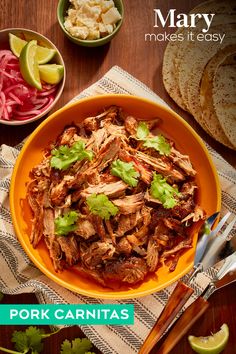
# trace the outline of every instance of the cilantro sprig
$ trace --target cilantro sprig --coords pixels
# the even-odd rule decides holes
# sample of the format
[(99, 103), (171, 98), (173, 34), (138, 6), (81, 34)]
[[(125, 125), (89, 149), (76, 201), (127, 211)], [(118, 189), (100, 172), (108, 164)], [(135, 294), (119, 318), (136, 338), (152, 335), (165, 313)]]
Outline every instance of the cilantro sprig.
[(68, 340), (66, 340), (62, 343), (61, 348), (60, 354), (95, 354), (95, 353), (90, 351), (91, 347), (92, 349), (92, 344), (89, 339), (85, 338), (79, 339), (81, 338), (77, 338), (73, 340), (72, 339), (72, 343)]
[(167, 183), (165, 178), (163, 178), (160, 174), (154, 173), (153, 175), (153, 179), (151, 183), (150, 193), (153, 198), (157, 199), (162, 203), (164, 208), (169, 209), (174, 207), (178, 203), (176, 199), (176, 197), (181, 196), (181, 193), (179, 193), (177, 188), (172, 187), (171, 185)]
[(66, 145), (62, 145), (58, 148), (53, 149), (51, 152), (52, 156), (50, 162), (51, 167), (53, 167), (60, 170), (64, 170), (68, 169), (71, 165), (77, 161), (80, 161), (84, 159), (87, 159), (91, 161), (93, 157), (93, 152), (88, 150), (85, 150), (85, 145), (84, 141), (80, 140), (76, 142), (70, 147)]
[[(54, 332), (49, 333), (45, 333), (44, 330), (33, 326), (29, 326), (25, 331), (15, 331), (13, 332), (11, 340), (14, 344), (15, 350), (8, 349), (6, 348), (0, 347), (0, 351), (11, 354), (38, 354), (42, 352), (43, 348), (43, 340), (48, 337), (52, 336), (60, 331), (60, 329)], [(66, 339), (61, 345), (60, 354), (96, 354), (90, 351), (93, 346), (90, 340), (86, 338), (76, 338), (71, 342)]]
[(150, 133), (147, 124), (144, 122), (140, 122), (138, 126), (136, 135), (138, 139), (144, 141), (143, 146), (148, 148), (152, 148), (159, 152), (161, 154), (159, 155), (164, 155), (168, 156), (170, 153), (171, 147), (163, 135), (160, 134), (156, 136), (149, 136)]
[(115, 216), (118, 212), (119, 210), (109, 199), (105, 194), (93, 194), (88, 197), (87, 197), (86, 201), (90, 211), (92, 214), (100, 216), (102, 219), (109, 220), (111, 216)]
[(119, 159), (116, 159), (111, 165), (111, 174), (115, 176), (119, 177), (126, 183), (132, 187), (136, 187), (138, 183), (138, 177), (140, 176), (139, 172), (138, 172), (135, 170), (133, 162), (128, 163), (124, 162)]
[(37, 354), (41, 353), (43, 349), (43, 339), (52, 335), (56, 334), (59, 330), (56, 331), (51, 333), (45, 334), (44, 330), (36, 327), (30, 326), (24, 331), (15, 331), (13, 332), (11, 341), (14, 343), (15, 350), (12, 350), (1, 347), (0, 346), (0, 351), (12, 354), (27, 354), (25, 353)]
[(69, 211), (69, 212), (63, 215), (64, 216), (59, 216), (54, 220), (55, 226), (55, 231), (56, 235), (62, 236), (63, 235), (65, 236), (76, 229), (76, 223), (79, 217), (79, 214), (75, 211)]

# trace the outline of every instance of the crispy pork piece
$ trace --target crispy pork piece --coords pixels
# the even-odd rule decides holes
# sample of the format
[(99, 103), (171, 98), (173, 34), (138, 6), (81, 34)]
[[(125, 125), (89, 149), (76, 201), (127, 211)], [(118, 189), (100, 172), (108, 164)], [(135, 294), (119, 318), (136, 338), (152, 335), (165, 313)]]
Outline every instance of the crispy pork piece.
[(68, 236), (57, 236), (57, 240), (64, 254), (66, 259), (66, 263), (70, 266), (71, 266), (77, 263), (79, 259), (79, 251), (78, 244), (77, 244), (75, 236), (71, 235), (73, 236), (66, 235)]
[(138, 121), (132, 116), (127, 116), (125, 119), (124, 123), (126, 131), (131, 135), (136, 135), (138, 125)]
[(55, 271), (58, 271), (63, 269), (64, 265), (64, 263), (62, 259), (63, 257), (62, 251), (60, 245), (58, 241), (58, 236), (55, 235), (54, 217), (54, 213), (53, 210), (48, 208), (44, 210), (44, 220), (43, 224), (44, 228), (43, 235), (44, 233), (44, 239), (47, 247), (49, 251), (50, 257), (52, 260)]
[(113, 280), (119, 281), (126, 282), (130, 284), (135, 284), (143, 280), (148, 271), (148, 269), (146, 263), (142, 258), (135, 257), (131, 257), (127, 259), (109, 262), (106, 264), (105, 269), (103, 272), (103, 277), (105, 281)]
[(196, 184), (194, 183), (196, 182), (191, 181), (189, 182), (187, 182), (183, 184), (180, 190), (181, 195), (180, 198), (185, 200), (189, 198), (189, 197), (194, 195), (195, 191), (197, 188)]
[(204, 220), (205, 216), (205, 213), (203, 209), (197, 205), (196, 205), (194, 209), (194, 212), (191, 213), (186, 216), (182, 221), (182, 223), (186, 223), (184, 222), (189, 221), (192, 219), (193, 222), (196, 222), (200, 220)]
[(120, 137), (115, 136), (111, 136), (106, 139), (102, 145), (98, 155), (97, 159), (94, 163), (94, 166), (97, 168), (98, 172), (102, 172), (108, 165), (108, 164), (114, 160), (118, 153), (120, 149), (121, 140)]
[(103, 264), (104, 261), (112, 258), (115, 252), (115, 247), (110, 243), (97, 241), (99, 242), (93, 242), (88, 248), (85, 244), (81, 244), (81, 250), (80, 248), (81, 254), (81, 258), (82, 262), (85, 266), (86, 267), (90, 269), (93, 269), (98, 266)]
[(80, 236), (86, 240), (90, 238), (90, 237), (95, 235), (96, 233), (95, 229), (92, 222), (87, 219), (83, 219), (80, 217), (77, 223), (77, 227), (75, 231), (75, 234)]
[(125, 215), (134, 213), (141, 209), (141, 208), (144, 204), (144, 194), (142, 193), (137, 193), (139, 194), (129, 195), (131, 196), (126, 196), (123, 198), (115, 199), (112, 201), (119, 209), (120, 213)]
[(116, 248), (116, 252), (117, 252), (121, 254), (125, 254), (123, 255), (129, 256), (131, 254), (132, 250), (132, 246), (129, 242), (126, 237), (122, 237), (117, 244)]
[(102, 193), (112, 198), (118, 197), (121, 195), (123, 195), (123, 193), (127, 188), (128, 187), (127, 184), (122, 181), (117, 181), (119, 182), (111, 183), (103, 183), (96, 185), (92, 185), (85, 189), (81, 192), (81, 197), (86, 198), (92, 194), (102, 194)]
[(33, 179), (37, 179), (45, 177), (50, 178), (51, 170), (50, 163), (50, 159), (49, 157), (45, 157), (45, 159), (38, 165), (31, 170), (30, 175), (32, 178)]
[(177, 182), (184, 181), (186, 178), (185, 174), (176, 168), (173, 163), (172, 163), (165, 157), (161, 157), (159, 158), (153, 157), (145, 153), (138, 151), (136, 155), (136, 158), (147, 164), (149, 164), (153, 169), (161, 174), (168, 179), (166, 180), (172, 182)]
[(105, 128), (101, 128), (96, 131), (94, 131), (93, 130), (92, 135), (88, 142), (86, 146), (86, 149), (92, 149), (96, 155), (98, 153), (100, 149), (102, 144), (107, 138), (108, 134), (107, 135), (107, 131)]
[(51, 203), (56, 206), (58, 206), (63, 203), (67, 195), (68, 189), (68, 185), (66, 180), (64, 178), (59, 184), (53, 185), (52, 186), (50, 191), (50, 195)]
[(176, 218), (182, 220), (194, 210), (195, 206), (195, 205), (194, 201), (192, 197), (191, 197), (186, 200), (183, 200), (178, 203), (172, 210), (172, 215)]
[(101, 216), (95, 215), (91, 215), (90, 218), (93, 224), (97, 235), (100, 237), (102, 241), (105, 241), (107, 237), (107, 234), (104, 225), (103, 220), (99, 217)]
[(118, 223), (118, 227), (115, 233), (116, 235), (116, 236), (120, 237), (124, 235), (126, 233), (130, 231), (137, 226), (142, 221), (143, 217), (139, 209), (137, 212), (126, 215), (121, 214), (119, 217)]
[(158, 244), (153, 237), (149, 237), (147, 248), (146, 261), (148, 267), (150, 272), (154, 272), (157, 268), (159, 260), (158, 248)]
[(77, 128), (74, 126), (70, 126), (72, 127), (67, 127), (59, 137), (57, 141), (57, 145), (69, 145), (69, 146), (73, 145), (74, 141), (74, 139), (73, 138), (76, 133), (77, 135)]
[(28, 186), (27, 193), (27, 198), (30, 206), (33, 213), (32, 226), (30, 237), (30, 241), (35, 248), (43, 236), (44, 209), (50, 206), (48, 191), (49, 180), (45, 178), (38, 180), (40, 181), (35, 180), (31, 182)]
[(167, 250), (162, 253), (162, 258), (166, 258), (180, 251), (180, 250), (192, 248), (192, 244), (191, 246), (192, 241), (189, 237), (188, 239), (182, 241), (177, 244), (176, 246), (169, 250)]
[(169, 159), (171, 159), (174, 163), (176, 165), (180, 167), (186, 174), (190, 176), (194, 176), (196, 175), (196, 171), (194, 170), (190, 160), (189, 156), (185, 155), (182, 154), (178, 151), (172, 146), (170, 155), (168, 155)]

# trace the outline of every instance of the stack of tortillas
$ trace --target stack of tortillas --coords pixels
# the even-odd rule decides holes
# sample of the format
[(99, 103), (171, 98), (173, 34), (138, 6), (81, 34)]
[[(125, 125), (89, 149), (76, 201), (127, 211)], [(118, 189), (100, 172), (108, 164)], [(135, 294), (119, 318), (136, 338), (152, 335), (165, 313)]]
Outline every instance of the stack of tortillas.
[[(231, 149), (236, 149), (236, 6), (233, 5), (233, 1), (212, 0), (201, 4), (192, 10), (189, 14), (215, 14), (209, 29), (205, 34), (207, 34), (206, 40), (198, 41), (197, 37), (207, 25), (203, 19), (197, 19), (196, 27), (192, 28), (181, 27), (176, 33), (183, 41), (178, 40), (169, 42), (164, 55), (163, 66), (163, 79), (166, 90), (176, 103), (183, 109), (192, 114), (200, 125), (215, 139)], [(191, 30), (194, 41), (189, 40), (188, 34)], [(209, 40), (209, 38), (218, 38), (218, 40)]]

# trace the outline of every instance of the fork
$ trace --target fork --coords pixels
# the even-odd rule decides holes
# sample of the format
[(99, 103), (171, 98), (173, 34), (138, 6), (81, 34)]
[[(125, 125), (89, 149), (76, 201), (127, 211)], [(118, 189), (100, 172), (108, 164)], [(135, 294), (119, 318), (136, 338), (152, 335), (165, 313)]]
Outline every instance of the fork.
[[(197, 267), (194, 267), (190, 273), (188, 278), (186, 282), (184, 283), (180, 281), (178, 282), (167, 303), (161, 314), (139, 350), (139, 354), (148, 354), (161, 337), (172, 322), (178, 313), (193, 293), (193, 289), (189, 287), (196, 277), (199, 272), (202, 271), (201, 263), (199, 263)], [(204, 251), (205, 250), (210, 240), (212, 245), (214, 240), (216, 240), (216, 236), (226, 222), (229, 217), (232, 213), (227, 213), (221, 220), (215, 229), (208, 235), (208, 239), (200, 239), (198, 243), (197, 248), (204, 247)], [(224, 241), (233, 227), (235, 220), (233, 220), (228, 226), (221, 236)], [(203, 258), (209, 256), (209, 248), (206, 253), (202, 252)], [(212, 266), (215, 263), (211, 263)]]

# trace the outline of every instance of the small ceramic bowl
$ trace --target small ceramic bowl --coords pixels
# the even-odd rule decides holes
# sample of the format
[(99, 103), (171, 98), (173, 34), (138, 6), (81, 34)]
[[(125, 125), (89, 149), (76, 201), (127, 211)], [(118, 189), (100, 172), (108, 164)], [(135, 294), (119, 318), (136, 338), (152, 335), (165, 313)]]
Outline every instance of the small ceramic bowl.
[(0, 123), (8, 125), (21, 125), (30, 123), (36, 121), (44, 116), (52, 109), (59, 99), (63, 91), (66, 77), (65, 66), (63, 59), (59, 51), (55, 45), (47, 38), (41, 34), (37, 32), (28, 29), (20, 28), (9, 28), (0, 30), (0, 50), (5, 49), (10, 49), (9, 42), (9, 32), (15, 35), (28, 41), (33, 40), (37, 40), (38, 45), (45, 47), (55, 49), (57, 52), (53, 58), (53, 63), (59, 64), (64, 66), (64, 74), (63, 78), (58, 85), (55, 97), (51, 104), (42, 112), (32, 118), (25, 120), (13, 120), (15, 119), (8, 120), (4, 120), (0, 118)]
[(102, 38), (94, 40), (84, 40), (74, 37), (66, 30), (64, 26), (65, 16), (67, 15), (67, 11), (70, 5), (70, 1), (68, 0), (59, 0), (58, 6), (57, 9), (57, 16), (59, 24), (62, 30), (67, 37), (73, 42), (79, 45), (87, 47), (96, 47), (104, 45), (112, 40), (113, 37), (117, 34), (121, 27), (123, 21), (124, 15), (124, 8), (122, 0), (114, 0), (115, 7), (117, 8), (121, 16), (121, 18), (118, 22), (116, 27), (112, 33)]

